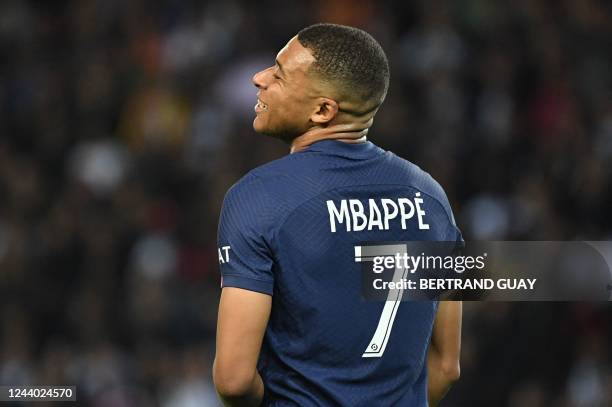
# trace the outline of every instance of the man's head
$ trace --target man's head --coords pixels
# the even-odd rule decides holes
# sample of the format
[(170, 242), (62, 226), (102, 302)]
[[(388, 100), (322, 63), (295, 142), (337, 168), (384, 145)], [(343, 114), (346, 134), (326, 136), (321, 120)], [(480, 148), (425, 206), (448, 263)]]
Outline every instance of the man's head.
[(256, 131), (290, 140), (314, 128), (344, 123), (365, 118), (370, 119), (383, 101), (389, 84), (389, 70), (387, 58), (379, 44), (367, 33), (356, 28), (332, 24), (317, 24), (301, 30), (278, 54), (275, 65), (257, 73), (253, 78), (253, 82), (258, 89), (258, 103), (255, 108), (257, 114), (253, 126)]

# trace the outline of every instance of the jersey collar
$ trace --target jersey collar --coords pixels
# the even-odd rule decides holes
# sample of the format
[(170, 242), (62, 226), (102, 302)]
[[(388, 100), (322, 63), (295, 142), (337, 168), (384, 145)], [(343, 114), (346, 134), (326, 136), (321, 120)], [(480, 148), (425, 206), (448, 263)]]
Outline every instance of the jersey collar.
[(338, 156), (353, 159), (368, 159), (384, 153), (384, 150), (369, 141), (354, 144), (333, 140), (323, 140), (314, 143), (301, 152), (306, 153), (310, 152), (321, 153), (328, 155)]

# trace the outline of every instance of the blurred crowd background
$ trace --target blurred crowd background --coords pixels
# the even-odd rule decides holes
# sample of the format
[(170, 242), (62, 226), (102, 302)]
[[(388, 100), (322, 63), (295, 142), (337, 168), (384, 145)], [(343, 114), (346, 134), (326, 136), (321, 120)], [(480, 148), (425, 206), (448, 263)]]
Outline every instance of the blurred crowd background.
[[(466, 240), (612, 240), (612, 5), (598, 0), (540, 0), (376, 1), (358, 0), (284, 1), (106, 0), (42, 1), (5, 0), (0, 3), (0, 384), (77, 384), (80, 406), (218, 406), (211, 379), (219, 280), (215, 239), (218, 216), (225, 191), (250, 169), (288, 153), (286, 144), (255, 134), (251, 128), (256, 91), (249, 80), (254, 72), (272, 64), (277, 51), (302, 27), (320, 21), (354, 25), (372, 32), (387, 52), (393, 70), (390, 91), (370, 133), (370, 140), (425, 168), (445, 187)], [(607, 304), (565, 303), (467, 303), (465, 309), (461, 379), (444, 401), (444, 406), (612, 406), (612, 308)]]

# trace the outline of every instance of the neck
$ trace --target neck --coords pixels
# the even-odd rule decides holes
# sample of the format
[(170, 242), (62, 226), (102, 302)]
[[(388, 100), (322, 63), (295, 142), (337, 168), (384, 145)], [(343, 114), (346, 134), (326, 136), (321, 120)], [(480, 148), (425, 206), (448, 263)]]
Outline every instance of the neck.
[(326, 127), (314, 127), (294, 139), (291, 144), (290, 154), (304, 150), (314, 143), (323, 140), (335, 140), (353, 144), (366, 142), (369, 128), (372, 124), (374, 118), (369, 118), (369, 120), (361, 122), (355, 122), (339, 124), (332, 124)]

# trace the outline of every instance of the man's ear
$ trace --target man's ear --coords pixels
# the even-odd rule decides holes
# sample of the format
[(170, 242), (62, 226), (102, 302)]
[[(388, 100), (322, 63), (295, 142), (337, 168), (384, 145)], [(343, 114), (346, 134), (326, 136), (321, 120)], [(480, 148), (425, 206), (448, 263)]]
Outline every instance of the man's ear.
[(314, 124), (324, 125), (330, 122), (335, 118), (338, 113), (339, 108), (338, 104), (335, 100), (327, 98), (322, 97), (318, 99), (316, 108), (315, 112), (311, 115), (310, 119)]

